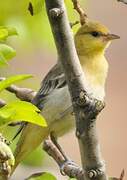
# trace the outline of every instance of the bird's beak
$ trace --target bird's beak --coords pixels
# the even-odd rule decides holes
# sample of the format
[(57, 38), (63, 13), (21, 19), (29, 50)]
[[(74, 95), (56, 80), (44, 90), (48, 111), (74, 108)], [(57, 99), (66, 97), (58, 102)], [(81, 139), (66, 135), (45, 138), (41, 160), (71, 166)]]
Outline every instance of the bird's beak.
[(105, 37), (105, 39), (111, 41), (109, 40), (120, 39), (120, 36), (113, 34), (107, 34)]

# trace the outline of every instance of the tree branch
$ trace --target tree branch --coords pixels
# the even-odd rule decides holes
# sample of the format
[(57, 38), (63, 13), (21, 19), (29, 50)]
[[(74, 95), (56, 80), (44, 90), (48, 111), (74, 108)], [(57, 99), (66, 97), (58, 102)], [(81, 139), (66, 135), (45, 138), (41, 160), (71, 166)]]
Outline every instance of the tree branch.
[(80, 5), (79, 1), (77, 0), (72, 0), (72, 1), (74, 8), (78, 13), (80, 17), (80, 24), (82, 25), (86, 23), (87, 14), (86, 16), (85, 12)]
[(88, 180), (92, 179), (95, 180), (106, 180), (107, 178), (105, 172), (105, 168), (104, 163), (101, 156), (99, 143), (96, 131), (96, 117), (99, 112), (103, 109), (104, 105), (100, 102), (89, 97), (86, 92), (85, 83), (85, 78), (80, 64), (78, 58), (75, 48), (74, 42), (69, 24), (63, 0), (45, 0), (47, 12), (56, 44), (58, 55), (64, 70), (68, 84), (73, 106), (76, 119), (76, 129), (81, 155), (83, 169), (85, 173), (83, 179)]
[(70, 177), (71, 177), (75, 178), (79, 180), (83, 179), (84, 171), (79, 167), (78, 166), (78, 165), (69, 163), (67, 162), (66, 164), (66, 161), (62, 154), (60, 152), (57, 148), (52, 142), (52, 141), (48, 139), (44, 141), (43, 148), (56, 162), (58, 165), (61, 171), (61, 174), (66, 175)]
[(0, 99), (0, 108), (6, 105), (6, 102), (4, 100)]
[[(63, 155), (55, 145), (53, 141), (49, 139), (46, 139), (43, 144), (43, 150), (47, 152), (45, 153), (49, 153), (47, 154), (52, 157), (58, 165), (60, 169), (60, 171), (62, 175), (66, 175), (72, 178), (76, 178), (78, 180), (82, 180), (84, 175), (84, 172), (82, 168), (78, 167), (78, 165), (74, 163), (68, 163)], [(125, 173), (123, 169), (122, 171), (119, 178), (113, 177), (109, 177), (108, 180), (123, 180), (124, 178)], [(91, 172), (91, 177), (93, 176), (94, 172)]]
[(127, 4), (127, 0), (117, 0), (119, 2), (123, 2), (121, 3)]
[[(5, 89), (8, 91), (15, 94), (18, 99), (19, 97), (19, 99), (24, 101), (31, 102), (31, 100), (35, 97), (36, 93), (36, 92), (31, 89), (25, 88), (21, 88), (15, 85), (12, 85), (7, 88)], [(2, 81), (6, 79), (5, 77), (0, 77), (0, 81)]]

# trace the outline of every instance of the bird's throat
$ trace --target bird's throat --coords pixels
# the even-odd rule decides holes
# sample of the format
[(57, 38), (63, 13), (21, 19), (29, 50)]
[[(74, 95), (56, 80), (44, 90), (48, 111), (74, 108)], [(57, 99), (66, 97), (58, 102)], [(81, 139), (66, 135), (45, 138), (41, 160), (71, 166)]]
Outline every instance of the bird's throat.
[[(103, 94), (101, 95), (104, 96), (104, 93), (105, 81), (107, 76), (108, 68), (108, 64), (106, 58), (105, 59), (104, 55), (98, 55), (94, 57), (91, 57), (79, 56), (80, 62), (82, 66), (83, 70), (84, 73), (86, 78), (87, 84), (89, 88), (92, 92), (93, 94), (95, 93), (94, 97), (95, 96), (97, 96), (97, 93)], [(101, 92), (102, 90), (103, 92)]]

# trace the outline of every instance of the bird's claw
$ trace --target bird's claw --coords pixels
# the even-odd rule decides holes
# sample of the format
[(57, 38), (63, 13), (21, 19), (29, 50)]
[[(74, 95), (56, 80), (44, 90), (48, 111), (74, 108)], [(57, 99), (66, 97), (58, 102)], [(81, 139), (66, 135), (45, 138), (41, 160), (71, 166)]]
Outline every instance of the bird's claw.
[(77, 164), (73, 161), (69, 159), (66, 157), (67, 161), (66, 159), (65, 162), (63, 162), (60, 166), (60, 172), (64, 177), (66, 175), (65, 171), (67, 171), (64, 169), (67, 169), (65, 168), (69, 166), (73, 167), (77, 167)]
[[(58, 143), (56, 138), (53, 132), (51, 132), (50, 135), (50, 137), (53, 143), (59, 151), (63, 157), (64, 159), (59, 166), (60, 166), (60, 173), (64, 176), (66, 175), (65, 171), (66, 173), (66, 169), (68, 166), (73, 167), (79, 167), (74, 163), (76, 162), (74, 162), (68, 158), (64, 152), (61, 147)], [(71, 177), (71, 174), (70, 175)]]
[(57, 141), (57, 139), (54, 134), (54, 132), (51, 132), (50, 135), (50, 137), (53, 143), (57, 148), (64, 158), (66, 162), (68, 159), (65, 154), (61, 147)]

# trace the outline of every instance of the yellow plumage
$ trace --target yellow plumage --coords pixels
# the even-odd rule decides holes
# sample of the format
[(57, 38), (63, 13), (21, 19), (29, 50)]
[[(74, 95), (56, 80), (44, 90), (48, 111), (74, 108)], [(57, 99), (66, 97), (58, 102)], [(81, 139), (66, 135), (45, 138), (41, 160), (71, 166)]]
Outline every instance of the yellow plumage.
[[(62, 78), (63, 73), (58, 63), (49, 73), (45, 79), (36, 98), (35, 98), (34, 102), (37, 106), (43, 104), (42, 109), (42, 114), (45, 118), (47, 120), (48, 126), (47, 128), (44, 128), (28, 123), (22, 132), (20, 139), (19, 139), (15, 153), (15, 158), (16, 162), (14, 170), (18, 164), (44, 140), (48, 136), (51, 131), (55, 132), (57, 136), (61, 136), (74, 126), (74, 116), (72, 116), (72, 110), (70, 97), (67, 85), (62, 84), (63, 80)], [(98, 99), (103, 100), (105, 94), (104, 91), (104, 87), (108, 69), (108, 65), (107, 61), (104, 56), (105, 49), (107, 48), (109, 44), (112, 39), (116, 39), (119, 37), (109, 33), (108, 29), (100, 23), (93, 22), (89, 22), (79, 28), (79, 29), (75, 36), (75, 44), (79, 59), (86, 77), (86, 84), (88, 92), (94, 97)], [(45, 98), (47, 100), (43, 100), (40, 102), (44, 90), (46, 85), (48, 89), (48, 93)], [(53, 87), (56, 82), (56, 78), (58, 80), (57, 87), (60, 83), (61, 88)], [(52, 84), (55, 80), (55, 82), (52, 87), (51, 84), (47, 83), (51, 80)], [(47, 86), (50, 85), (51, 87)], [(40, 96), (41, 92), (42, 95)]]

